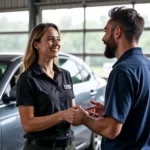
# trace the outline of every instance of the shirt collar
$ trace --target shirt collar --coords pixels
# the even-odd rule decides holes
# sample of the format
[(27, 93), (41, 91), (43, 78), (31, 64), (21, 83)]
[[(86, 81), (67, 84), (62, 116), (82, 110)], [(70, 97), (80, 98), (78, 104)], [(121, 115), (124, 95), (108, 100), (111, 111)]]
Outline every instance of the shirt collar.
[(142, 48), (138, 47), (133, 47), (135, 48), (132, 48), (123, 53), (123, 54), (113, 66), (113, 68), (118, 64), (124, 60), (129, 56), (134, 55), (143, 55)]
[[(32, 68), (33, 72), (37, 75), (45, 74), (44, 71), (43, 71), (38, 63), (34, 63), (32, 66)], [(62, 70), (58, 68), (54, 63), (53, 65), (54, 71), (58, 73), (58, 74), (62, 72)]]

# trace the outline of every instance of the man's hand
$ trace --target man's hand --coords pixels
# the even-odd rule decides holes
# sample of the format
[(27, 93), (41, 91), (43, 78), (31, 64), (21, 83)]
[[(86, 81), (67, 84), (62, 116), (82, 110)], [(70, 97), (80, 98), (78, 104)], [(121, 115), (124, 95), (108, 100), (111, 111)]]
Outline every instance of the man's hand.
[(90, 107), (85, 109), (89, 114), (90, 116), (95, 117), (102, 117), (104, 114), (104, 107), (101, 103), (93, 101), (90, 102), (96, 106)]
[(74, 118), (74, 122), (71, 124), (77, 126), (79, 125), (82, 125), (84, 121), (84, 116), (85, 118), (88, 114), (81, 106), (77, 106), (73, 108), (77, 111), (76, 112)]

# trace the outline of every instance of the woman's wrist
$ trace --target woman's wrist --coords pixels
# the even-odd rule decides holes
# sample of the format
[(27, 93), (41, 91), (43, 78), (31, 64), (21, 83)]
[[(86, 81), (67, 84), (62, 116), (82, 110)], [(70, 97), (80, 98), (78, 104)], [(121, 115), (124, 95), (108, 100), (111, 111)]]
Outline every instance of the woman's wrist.
[(58, 111), (58, 117), (59, 121), (61, 121), (65, 120), (64, 113), (64, 111), (60, 111), (59, 113)]

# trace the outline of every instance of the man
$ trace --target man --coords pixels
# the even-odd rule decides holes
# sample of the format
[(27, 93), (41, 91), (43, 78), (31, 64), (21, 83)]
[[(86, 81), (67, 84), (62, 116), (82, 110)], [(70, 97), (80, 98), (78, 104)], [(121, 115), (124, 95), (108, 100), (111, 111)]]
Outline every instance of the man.
[(117, 7), (112, 9), (109, 13), (110, 18), (105, 28), (105, 34), (103, 38), (104, 44), (107, 46), (104, 53), (107, 58), (112, 58), (116, 57), (118, 60), (114, 65), (112, 70), (108, 79), (108, 83), (106, 88), (105, 103), (105, 107), (103, 108), (101, 104), (92, 102), (97, 106), (87, 109), (89, 111), (95, 107), (95, 113), (100, 112), (101, 115), (104, 109), (104, 115), (100, 118), (95, 118), (90, 116), (85, 110), (80, 107), (76, 107), (78, 110), (75, 116), (74, 124), (79, 125), (83, 124), (90, 128), (94, 132), (102, 136), (103, 136), (101, 147), (102, 150), (150, 150), (150, 63), (149, 59), (144, 56), (141, 49), (138, 45), (139, 39), (143, 31), (144, 27), (144, 20), (137, 12), (137, 11), (131, 8)]

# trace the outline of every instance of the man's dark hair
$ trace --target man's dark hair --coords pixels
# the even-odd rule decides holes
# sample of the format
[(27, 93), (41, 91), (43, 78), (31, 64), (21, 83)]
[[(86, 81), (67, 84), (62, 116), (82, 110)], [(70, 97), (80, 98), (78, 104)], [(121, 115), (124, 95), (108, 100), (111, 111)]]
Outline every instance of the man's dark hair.
[(138, 42), (141, 35), (143, 31), (144, 27), (144, 20), (136, 10), (132, 8), (120, 7), (116, 7), (112, 9), (109, 12), (109, 16), (111, 17), (111, 21), (113, 28), (116, 28), (118, 26), (122, 29), (126, 39), (130, 42), (133, 42), (131, 41), (136, 40)]

